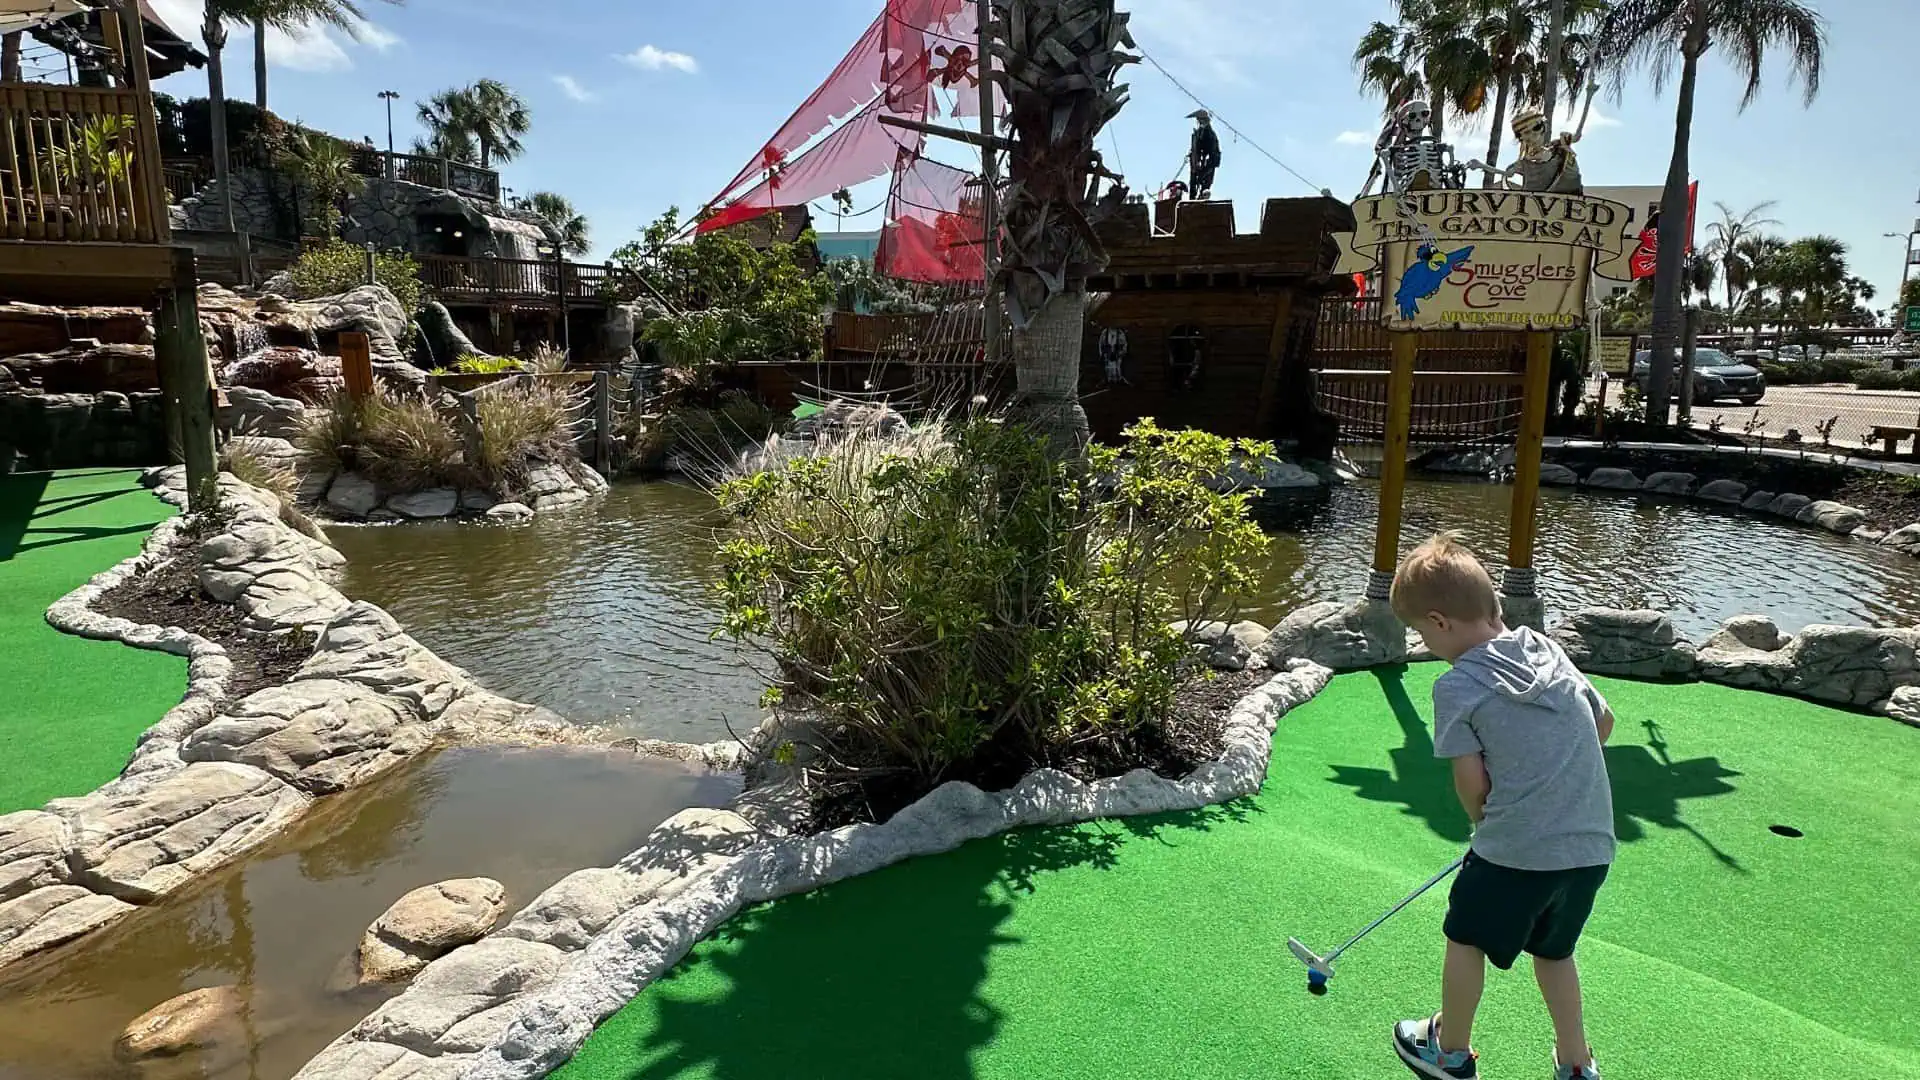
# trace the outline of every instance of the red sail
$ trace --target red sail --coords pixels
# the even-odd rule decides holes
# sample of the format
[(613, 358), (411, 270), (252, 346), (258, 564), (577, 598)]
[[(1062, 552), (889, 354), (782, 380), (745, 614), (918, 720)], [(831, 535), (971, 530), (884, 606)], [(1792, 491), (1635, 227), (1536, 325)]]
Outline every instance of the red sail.
[(883, 99), (876, 98), (869, 106), (797, 158), (775, 171), (772, 175), (699, 224), (698, 232), (705, 233), (747, 220), (780, 206), (793, 206), (829, 197), (836, 191), (885, 175), (904, 148), (917, 154), (922, 139), (919, 134), (881, 125), (880, 116), (893, 114), (884, 108)]
[(978, 179), (968, 172), (937, 162), (903, 154), (889, 198), (888, 218), (876, 258), (878, 270), (895, 278), (932, 283), (984, 282), (985, 276), (981, 192)]
[[(977, 54), (977, 6), (974, 0), (888, 0), (883, 16), (884, 75), (889, 106), (899, 109), (924, 96), (931, 86), (954, 91), (965, 101), (964, 91), (978, 85), (979, 68)], [(956, 108), (952, 115), (978, 115), (976, 92), (972, 109)]]

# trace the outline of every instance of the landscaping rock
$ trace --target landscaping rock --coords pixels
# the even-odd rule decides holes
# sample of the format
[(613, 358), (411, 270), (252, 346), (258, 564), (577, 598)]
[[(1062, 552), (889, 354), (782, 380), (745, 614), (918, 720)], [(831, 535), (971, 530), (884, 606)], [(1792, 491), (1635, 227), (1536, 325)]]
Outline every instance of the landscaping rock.
[(1777, 497), (1765, 507), (1768, 513), (1778, 516), (1796, 519), (1801, 512), (1814, 501), (1806, 496), (1795, 493), (1784, 493)]
[(1270, 630), (1258, 623), (1246, 620), (1232, 625), (1217, 621), (1190, 624), (1184, 620), (1171, 624), (1173, 630), (1191, 638), (1197, 651), (1203, 655), (1209, 666), (1219, 669), (1238, 671), (1246, 669), (1270, 636)]
[(381, 496), (378, 488), (373, 482), (356, 473), (347, 472), (337, 476), (327, 491), (326, 502), (333, 509), (355, 517), (366, 517), (380, 504)]
[(1702, 486), (1694, 493), (1700, 500), (1729, 505), (1740, 505), (1747, 497), (1748, 486), (1738, 481), (1723, 479), (1710, 481)]
[(103, 344), (89, 340), (50, 352), (6, 356), (3, 363), (21, 385), (38, 388), (48, 394), (95, 393), (103, 391), (131, 392), (155, 389), (159, 386), (154, 350), (150, 344)]
[(455, 512), (459, 504), (459, 494), (455, 489), (443, 487), (393, 496), (387, 500), (386, 507), (404, 517), (412, 519), (425, 519), (445, 517)]
[(297, 474), (304, 465), (304, 456), (287, 438), (249, 434), (232, 436), (227, 442), (227, 450), (237, 456), (249, 456), (266, 466)]
[(1920, 652), (1920, 630), (1815, 625), (1804, 628), (1780, 654), (1792, 663), (1792, 675), (1783, 690), (1819, 700), (1862, 708), (1889, 699), (1898, 688), (1920, 685), (1915, 656)]
[(218, 422), (225, 431), (292, 440), (298, 436), (305, 407), (300, 401), (280, 396), (252, 387), (232, 386), (225, 389), (226, 402), (219, 410)]
[(1914, 524), (1894, 531), (1883, 538), (1880, 543), (1910, 555), (1920, 557), (1920, 524)]
[(1209, 481), (1209, 486), (1214, 490), (1224, 492), (1251, 490), (1264, 492), (1294, 489), (1318, 489), (1324, 484), (1317, 475), (1298, 465), (1275, 457), (1268, 457), (1255, 461), (1237, 457), (1229, 463), (1225, 472)]
[(488, 509), (485, 516), (490, 519), (501, 521), (519, 521), (529, 519), (535, 516), (535, 512), (523, 503), (515, 502), (498, 503)]
[(196, 762), (121, 794), (95, 794), (73, 801), (69, 818), (74, 846), (69, 860), (75, 882), (119, 898), (141, 903), (151, 902), (194, 877), (275, 834), (305, 808), (306, 796), (260, 769), (230, 762)]
[(261, 769), (309, 794), (330, 794), (361, 783), (424, 749), (432, 739), (428, 727), (404, 705), (356, 684), (327, 679), (303, 679), (256, 692), (188, 738), (179, 752), (187, 762), (235, 762)]
[(1885, 531), (1862, 525), (1848, 534), (1854, 538), (1873, 543), (1880, 543), (1888, 535)]
[(447, 1054), (431, 1057), (388, 1043), (338, 1040), (302, 1067), (295, 1080), (459, 1080), (466, 1075), (473, 1060), (468, 1056)]
[(1567, 466), (1555, 463), (1542, 463), (1540, 474), (1540, 484), (1547, 486), (1568, 487), (1577, 486), (1580, 482), (1578, 474)]
[(36, 889), (64, 883), (69, 879), (65, 860), (71, 844), (66, 822), (54, 815), (32, 809), (0, 816), (0, 903), (13, 900)]
[(1865, 512), (1856, 508), (1828, 500), (1810, 502), (1795, 515), (1795, 520), (1805, 524), (1813, 524), (1829, 531), (1847, 535), (1860, 527), (1867, 521)]
[(1664, 471), (1654, 473), (1647, 477), (1641, 489), (1649, 493), (1682, 496), (1692, 494), (1697, 478), (1691, 473)]
[(408, 316), (392, 293), (384, 285), (362, 285), (344, 294), (293, 304), (294, 308), (308, 317), (322, 344), (326, 345), (341, 332), (357, 331), (369, 334), (373, 361), (392, 364), (405, 362), (396, 344), (408, 327)]
[(1787, 643), (1789, 638), (1781, 633), (1772, 619), (1758, 615), (1739, 615), (1730, 619), (1704, 643), (1701, 650), (1714, 649), (1749, 649), (1767, 652), (1777, 651)]
[(1773, 492), (1762, 490), (1755, 490), (1746, 496), (1741, 503), (1742, 509), (1750, 511), (1766, 511), (1777, 496)]
[(489, 492), (477, 489), (462, 489), (459, 494), (458, 504), (460, 511), (483, 512), (489, 510), (499, 503), (496, 497)]
[(1641, 480), (1629, 470), (1617, 468), (1604, 467), (1595, 469), (1586, 477), (1585, 486), (1606, 490), (1637, 491), (1642, 487)]
[(362, 937), (358, 953), (358, 977), (361, 984), (401, 982), (412, 977), (435, 959), (459, 947), (480, 939), (496, 924), (505, 908), (505, 889), (499, 882), (486, 878), (453, 879), (418, 888), (404, 895), (375, 920)]
[(469, 687), (461, 671), (437, 657), (404, 631), (392, 617), (377, 605), (355, 601), (321, 631), (312, 658), (296, 673), (296, 680), (342, 680), (408, 703), (421, 718), (437, 720)]
[(239, 603), (260, 579), (273, 573), (300, 578), (309, 590), (324, 588), (322, 578), (344, 565), (344, 557), (330, 547), (295, 532), (258, 506), (238, 513), (226, 529), (207, 540), (200, 549), (200, 583), (210, 596), (223, 603)]
[(195, 1064), (205, 1070), (212, 1064), (209, 1059), (244, 1053), (252, 1046), (246, 1015), (251, 1007), (247, 991), (233, 984), (193, 990), (160, 1004), (129, 1023), (114, 1043), (113, 1054), (118, 1061), (130, 1064), (193, 1053), (200, 1058)]
[(1583, 672), (1641, 678), (1660, 678), (1684, 676), (1692, 673), (1696, 663), (1694, 648), (1678, 636), (1668, 617), (1659, 611), (1587, 608), (1554, 626), (1550, 633)]
[(1541, 632), (1545, 631), (1546, 608), (1544, 598), (1537, 595), (1529, 596), (1513, 596), (1502, 594), (1499, 598), (1503, 622), (1510, 627), (1526, 626)]
[(532, 506), (537, 513), (546, 513), (567, 508), (588, 501), (590, 494), (577, 488), (555, 494), (538, 496)]
[(30, 955), (69, 942), (135, 911), (134, 905), (113, 897), (101, 895), (77, 885), (54, 885), (39, 888), (0, 904), (0, 967)]
[(1285, 669), (1291, 660), (1305, 659), (1337, 671), (1363, 668), (1404, 660), (1406, 647), (1404, 629), (1387, 604), (1364, 599), (1351, 605), (1334, 602), (1318, 603), (1296, 610), (1276, 625), (1259, 652), (1268, 668)]
[(654, 869), (680, 869), (690, 857), (709, 854), (728, 855), (743, 852), (759, 838), (759, 832), (743, 816), (732, 811), (702, 808), (691, 808), (677, 813), (655, 828), (640, 846), (621, 859), (620, 866), (631, 871)]
[(384, 1042), (431, 1055), (451, 1051), (458, 1052), (458, 1047), (441, 1043), (455, 1028), (477, 1020), (460, 1033), (475, 1051), (485, 1044), (488, 1027), (496, 1035), (511, 1020), (511, 1016), (495, 1016), (496, 1027), (481, 1016), (514, 997), (548, 984), (558, 971), (564, 954), (550, 946), (514, 938), (492, 937), (455, 951), (428, 966), (417, 978), (409, 992), (389, 1002), (352, 1029), (352, 1036), (358, 1040)]
[(309, 401), (319, 400), (345, 387), (339, 357), (325, 355), (312, 348), (298, 345), (278, 345), (268, 347), (228, 364), (219, 371), (218, 380), (223, 386), (252, 388), (278, 397)]
[(1904, 724), (1915, 727), (1920, 727), (1920, 687), (1903, 686), (1896, 688), (1883, 708), (1886, 715)]

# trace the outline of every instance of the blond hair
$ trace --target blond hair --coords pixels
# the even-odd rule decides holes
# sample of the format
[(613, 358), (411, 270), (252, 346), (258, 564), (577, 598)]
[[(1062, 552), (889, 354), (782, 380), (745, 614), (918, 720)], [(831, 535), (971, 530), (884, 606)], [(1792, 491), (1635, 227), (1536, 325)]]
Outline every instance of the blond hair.
[(1499, 605), (1492, 579), (1473, 552), (1461, 543), (1458, 532), (1441, 532), (1420, 545), (1400, 563), (1392, 583), (1390, 601), (1393, 611), (1408, 623), (1433, 611), (1457, 619), (1478, 619), (1498, 616)]

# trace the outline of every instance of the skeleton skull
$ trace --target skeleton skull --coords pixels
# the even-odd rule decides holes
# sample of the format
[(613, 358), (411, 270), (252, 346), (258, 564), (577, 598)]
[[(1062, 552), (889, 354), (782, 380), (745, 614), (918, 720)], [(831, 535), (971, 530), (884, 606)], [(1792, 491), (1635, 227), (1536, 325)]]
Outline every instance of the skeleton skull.
[(1515, 114), (1512, 123), (1512, 129), (1519, 143), (1522, 156), (1536, 157), (1547, 148), (1550, 132), (1548, 121), (1538, 108), (1526, 108)]
[(1425, 101), (1416, 99), (1407, 102), (1400, 107), (1397, 118), (1398, 124), (1404, 131), (1417, 132), (1424, 129), (1429, 125), (1432, 115), (1431, 106)]

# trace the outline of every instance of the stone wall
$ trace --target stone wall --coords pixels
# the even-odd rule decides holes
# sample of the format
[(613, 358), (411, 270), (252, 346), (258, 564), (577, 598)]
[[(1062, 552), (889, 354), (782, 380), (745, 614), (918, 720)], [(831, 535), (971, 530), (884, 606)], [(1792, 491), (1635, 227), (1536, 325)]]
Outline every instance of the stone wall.
[(159, 392), (106, 393), (0, 393), (0, 471), (31, 471), (88, 466), (142, 466), (166, 459), (166, 436)]

